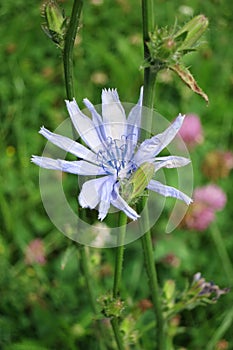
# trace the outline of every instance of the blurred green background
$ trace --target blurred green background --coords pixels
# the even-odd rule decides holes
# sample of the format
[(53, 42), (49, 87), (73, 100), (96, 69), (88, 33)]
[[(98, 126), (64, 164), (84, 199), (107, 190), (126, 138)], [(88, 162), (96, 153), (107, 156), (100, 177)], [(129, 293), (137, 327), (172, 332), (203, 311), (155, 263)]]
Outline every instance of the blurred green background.
[[(60, 52), (49, 40), (42, 31), (41, 2), (28, 0), (2, 0), (0, 7), (1, 24), (0, 29), (0, 101), (0, 148), (1, 152), (0, 163), (0, 221), (0, 348), (5, 350), (86, 349), (99, 349), (92, 311), (85, 290), (85, 285), (77, 257), (77, 246), (56, 229), (49, 220), (41, 202), (38, 179), (38, 168), (30, 163), (31, 154), (41, 154), (46, 141), (37, 133), (41, 125), (53, 130), (68, 116), (64, 105), (65, 93)], [(156, 0), (156, 21), (159, 26), (173, 25), (177, 21), (182, 24), (193, 16), (202, 13), (208, 17), (210, 24), (200, 51), (189, 55), (185, 60), (200, 85), (209, 96), (209, 106), (198, 96), (194, 95), (175, 75), (168, 72), (161, 73), (157, 81), (156, 110), (170, 121), (179, 113), (194, 113), (200, 116), (204, 130), (204, 142), (191, 152), (193, 162), (195, 187), (210, 183), (200, 170), (207, 152), (215, 150), (232, 150), (233, 73), (232, 16), (233, 9), (231, 0), (186, 0), (168, 1)], [(136, 103), (143, 80), (143, 73), (139, 68), (143, 61), (141, 30), (141, 3), (137, 0), (85, 0), (80, 30), (75, 44), (74, 67), (76, 99), (82, 106), (82, 98), (87, 97), (95, 104), (99, 104), (102, 87), (117, 88), (122, 101)], [(184, 287), (185, 281), (200, 269), (207, 280), (213, 280), (222, 287), (233, 285), (232, 265), (233, 237), (232, 175), (216, 182), (227, 194), (228, 200), (225, 209), (219, 213), (213, 226), (204, 232), (190, 232), (179, 229), (168, 236), (163, 233), (169, 207), (169, 201), (155, 229), (157, 249), (156, 254), (161, 282), (167, 279), (174, 279), (180, 288)], [(203, 350), (220, 349), (233, 349), (233, 313), (232, 292), (213, 305), (181, 314), (182, 333), (174, 339), (175, 349)], [(134, 242), (126, 247), (123, 294), (133, 309), (142, 300), (150, 297), (144, 269), (140, 243)], [(88, 254), (93, 276), (93, 283), (98, 283), (97, 296), (111, 288), (114, 255), (112, 250), (89, 249)], [(149, 328), (152, 318), (149, 310), (140, 314), (135, 325), (140, 334), (145, 331), (144, 343), (131, 349), (153, 349), (153, 331)], [(40, 238), (45, 246), (46, 264), (28, 263), (24, 256), (30, 241)], [(162, 258), (172, 253), (178, 260), (179, 264), (168, 264)], [(62, 1), (66, 14), (70, 14), (72, 1)], [(106, 333), (112, 332), (106, 322)], [(109, 349), (114, 349), (114, 345), (109, 341)], [(216, 231), (220, 241), (216, 242)]]

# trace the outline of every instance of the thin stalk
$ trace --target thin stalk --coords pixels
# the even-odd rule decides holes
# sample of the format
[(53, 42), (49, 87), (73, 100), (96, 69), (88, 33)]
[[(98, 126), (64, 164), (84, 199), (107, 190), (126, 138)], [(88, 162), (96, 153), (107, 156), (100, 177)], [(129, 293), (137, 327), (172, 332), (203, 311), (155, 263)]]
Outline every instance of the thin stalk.
[[(153, 305), (156, 318), (156, 328), (157, 350), (166, 350), (165, 339), (165, 324), (162, 311), (156, 267), (155, 266), (151, 233), (148, 229), (149, 225), (149, 220), (146, 197), (143, 197), (141, 201), (138, 205), (139, 212), (141, 212), (144, 206), (144, 214), (141, 220), (141, 230), (146, 230), (146, 233), (141, 237), (141, 241), (143, 250), (145, 263), (152, 297)], [(145, 68), (144, 75), (144, 86), (143, 105), (149, 108), (149, 110), (146, 114), (146, 120), (143, 120), (143, 129), (141, 132), (141, 141), (150, 136), (150, 130), (152, 122), (152, 112), (154, 105), (155, 85), (157, 73), (152, 66)], [(154, 13), (154, 0), (142, 0), (143, 35), (144, 55), (144, 61), (150, 61), (150, 55), (147, 44), (150, 39), (150, 34), (154, 29), (155, 22)]]
[[(117, 241), (118, 245), (115, 249), (116, 250), (115, 261), (114, 281), (113, 285), (112, 296), (115, 299), (119, 297), (122, 272), (123, 263), (124, 247), (125, 236), (126, 230), (127, 217), (123, 212), (119, 212), (119, 222), (118, 243)], [(122, 338), (120, 332), (118, 318), (114, 316), (111, 320), (111, 323), (115, 338), (118, 349), (119, 350), (124, 350), (124, 347)]]
[(123, 212), (119, 212), (119, 225), (118, 242), (118, 246), (114, 249), (116, 249), (115, 264), (114, 280), (113, 289), (113, 298), (117, 298), (119, 293), (121, 280), (123, 263), (124, 245), (125, 236), (126, 230), (127, 217)]
[(112, 318), (111, 321), (111, 323), (115, 337), (115, 338), (117, 344), (118, 350), (125, 350), (122, 340), (120, 332), (118, 323), (118, 319), (116, 318)]
[[(82, 8), (83, 2), (82, 0), (74, 0), (71, 16), (69, 24), (66, 35), (63, 55), (64, 75), (66, 91), (67, 99), (70, 100), (74, 97), (73, 70), (73, 48), (78, 26)], [(86, 283), (90, 301), (93, 310), (96, 314), (97, 309), (96, 308), (96, 302), (94, 296), (94, 292), (92, 287), (90, 274), (89, 267), (87, 263), (87, 257), (86, 250), (79, 244), (80, 258), (80, 262), (81, 268), (83, 272)]]
[[(151, 233), (149, 229), (141, 238), (141, 240), (144, 256), (145, 265), (148, 277), (149, 287), (150, 285), (150, 290), (152, 298), (153, 306), (156, 318), (156, 328), (157, 350), (166, 350), (165, 341), (165, 324), (163, 316), (160, 295), (158, 280), (156, 268), (154, 258), (153, 246), (152, 242)], [(148, 226), (149, 221), (147, 208), (144, 208), (143, 219), (141, 223), (141, 229), (144, 233), (144, 229)], [(142, 198), (141, 205), (138, 207), (142, 210), (143, 207), (147, 205), (145, 198)]]
[(70, 100), (74, 97), (74, 93), (73, 72), (73, 49), (76, 36), (78, 27), (79, 25), (80, 17), (83, 5), (83, 0), (74, 0), (71, 16), (69, 24), (65, 38), (65, 42), (63, 54), (63, 61), (65, 81), (67, 99)]
[[(149, 53), (148, 43), (150, 39), (150, 34), (154, 29), (155, 25), (154, 10), (154, 0), (142, 0), (142, 16), (143, 36), (144, 58), (144, 62), (150, 61), (150, 51)], [(152, 110), (154, 105), (155, 88), (155, 84), (157, 73), (154, 67), (149, 66), (144, 69), (144, 85), (143, 102), (143, 106), (146, 106)], [(141, 141), (142, 141), (150, 136), (149, 129), (150, 131), (152, 120), (152, 112), (146, 115), (143, 121), (143, 128), (141, 131)]]
[(93, 288), (93, 276), (91, 275), (87, 257), (87, 254), (86, 247), (82, 245), (79, 245), (80, 262), (80, 266), (85, 280), (85, 283), (87, 290), (91, 307), (94, 313), (97, 314), (98, 311), (96, 299), (94, 295)]
[[(80, 19), (82, 9), (83, 5), (83, 0), (74, 0), (72, 11), (69, 24), (65, 38), (65, 42), (63, 54), (64, 80), (65, 80), (66, 96), (68, 100), (72, 100), (75, 94), (74, 92), (73, 73), (73, 52), (74, 44)], [(91, 275), (89, 267), (87, 254), (86, 249), (84, 246), (79, 245), (80, 266), (83, 273), (90, 303), (92, 309), (95, 314), (99, 313), (98, 312), (97, 304), (95, 296), (93, 283), (93, 279)], [(101, 350), (105, 350), (106, 348), (102, 339), (102, 336), (99, 340), (99, 346)], [(98, 324), (98, 328), (101, 333), (102, 331), (101, 324)]]

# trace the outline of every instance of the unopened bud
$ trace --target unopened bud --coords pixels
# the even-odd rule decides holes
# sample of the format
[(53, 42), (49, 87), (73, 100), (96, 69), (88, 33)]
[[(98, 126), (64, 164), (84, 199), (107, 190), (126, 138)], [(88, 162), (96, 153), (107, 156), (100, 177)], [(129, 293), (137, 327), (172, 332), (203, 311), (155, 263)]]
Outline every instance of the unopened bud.
[(59, 47), (63, 48), (64, 38), (67, 18), (65, 17), (64, 12), (54, 0), (49, 0), (44, 6), (42, 14), (45, 18), (45, 22), (46, 22), (42, 27), (45, 32)]
[(208, 26), (209, 22), (207, 18), (203, 15), (198, 15), (188, 22), (176, 33), (175, 38), (177, 38), (187, 33), (185, 38), (183, 42), (179, 48), (179, 50), (189, 50), (196, 45), (198, 41), (206, 30)]

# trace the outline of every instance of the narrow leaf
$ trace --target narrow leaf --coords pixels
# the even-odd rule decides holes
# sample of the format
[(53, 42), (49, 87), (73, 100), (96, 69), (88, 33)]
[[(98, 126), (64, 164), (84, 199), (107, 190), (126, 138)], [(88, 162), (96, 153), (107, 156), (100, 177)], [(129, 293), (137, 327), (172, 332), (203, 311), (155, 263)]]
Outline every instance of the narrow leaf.
[(175, 65), (170, 65), (169, 68), (175, 72), (186, 84), (192, 91), (200, 95), (207, 103), (207, 105), (209, 101), (208, 97), (198, 85), (196, 81), (193, 76), (187, 68), (183, 66), (178, 64), (173, 64)]

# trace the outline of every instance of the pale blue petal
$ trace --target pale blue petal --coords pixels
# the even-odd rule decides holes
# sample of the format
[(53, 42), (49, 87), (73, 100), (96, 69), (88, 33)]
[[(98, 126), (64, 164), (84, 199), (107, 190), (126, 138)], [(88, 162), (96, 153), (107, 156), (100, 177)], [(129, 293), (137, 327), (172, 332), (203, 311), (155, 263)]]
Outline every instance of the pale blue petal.
[(91, 151), (79, 143), (78, 143), (74, 141), (69, 138), (51, 132), (47, 129), (43, 127), (42, 127), (39, 133), (52, 143), (64, 150), (71, 153), (76, 156), (96, 164), (97, 163), (97, 158), (96, 154)]
[(80, 205), (84, 208), (88, 208), (93, 209), (100, 203), (101, 197), (101, 190), (102, 186), (105, 182), (109, 180), (110, 176), (106, 176), (90, 180), (85, 182), (82, 187), (81, 191), (78, 198), (79, 200)]
[(100, 140), (101, 140), (102, 143), (106, 141), (107, 137), (105, 132), (105, 128), (104, 127), (102, 118), (96, 110), (93, 104), (87, 99), (87, 98), (83, 100), (84, 103), (91, 113), (92, 115), (92, 120), (95, 127)]
[(119, 209), (125, 213), (128, 217), (135, 221), (136, 220), (140, 217), (136, 212), (136, 211), (131, 208), (124, 199), (120, 196), (119, 191), (119, 184), (116, 184), (114, 187), (111, 202), (111, 204), (115, 207)]
[(162, 151), (174, 138), (178, 132), (182, 125), (185, 116), (179, 115), (176, 119), (163, 133), (156, 135), (150, 139), (145, 140), (140, 146), (137, 152), (134, 157), (135, 162), (138, 166), (144, 162), (149, 161)]
[(80, 136), (83, 140), (90, 148), (96, 152), (100, 149), (101, 145), (101, 140), (100, 140), (94, 125), (91, 119), (81, 112), (74, 98), (73, 101), (66, 101), (67, 108), (71, 119), (74, 126)]
[(99, 208), (98, 209), (99, 213), (98, 218), (99, 219), (102, 221), (106, 216), (108, 212), (110, 205), (113, 187), (116, 180), (114, 176), (110, 176), (112, 177), (108, 177), (107, 181), (104, 182), (101, 188), (100, 195), (101, 199), (100, 200)]
[(106, 136), (112, 139), (116, 139), (120, 140), (122, 136), (126, 134), (126, 118), (124, 108), (120, 102), (118, 94), (116, 90), (112, 89), (102, 89), (102, 113), (104, 126), (105, 128)]
[(139, 100), (136, 106), (134, 106), (131, 110), (127, 119), (127, 139), (132, 140), (132, 145), (135, 147), (138, 141), (139, 133), (140, 133), (141, 119), (142, 108), (143, 94), (143, 87), (141, 87)]
[(81, 175), (105, 175), (106, 173), (103, 169), (103, 168), (87, 162), (85, 161), (69, 161), (58, 159), (54, 159), (46, 157), (32, 156), (31, 161), (39, 166), (43, 168), (57, 170), (74, 174)]
[(192, 199), (182, 192), (173, 187), (165, 185), (157, 181), (153, 180), (151, 180), (148, 185), (147, 187), (148, 189), (156, 192), (166, 197), (173, 197), (179, 199), (183, 201), (188, 205), (192, 202)]
[(155, 160), (154, 165), (155, 163), (155, 172), (164, 167), (167, 168), (176, 168), (184, 166), (190, 163), (190, 159), (184, 157), (176, 156), (169, 156), (165, 157), (156, 157)]

